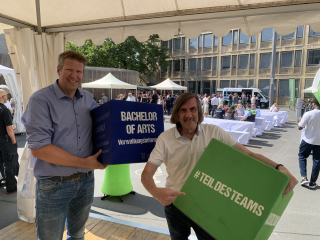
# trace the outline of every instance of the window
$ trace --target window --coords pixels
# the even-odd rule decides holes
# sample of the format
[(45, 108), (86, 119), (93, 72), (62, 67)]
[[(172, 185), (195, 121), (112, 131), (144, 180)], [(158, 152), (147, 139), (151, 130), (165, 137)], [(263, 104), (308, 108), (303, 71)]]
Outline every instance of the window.
[(222, 57), (221, 58), (221, 69), (224, 70), (229, 70), (230, 68), (230, 63), (231, 57), (229, 56), (224, 56)]
[[(263, 28), (261, 41), (263, 42), (268, 41), (272, 41), (273, 32), (273, 28), (265, 28), (264, 30)], [(280, 36), (278, 33), (277, 35), (277, 40), (281, 39), (280, 38)]]
[(315, 49), (311, 50), (308, 50), (307, 63), (308, 67), (309, 66), (319, 65), (320, 61), (320, 49)]
[(185, 59), (182, 59), (181, 62), (181, 71), (184, 72), (185, 72)]
[(231, 80), (231, 88), (235, 88), (236, 82), (236, 80)]
[(172, 71), (172, 67), (173, 61), (170, 61), (169, 68), (169, 73), (173, 72)]
[(229, 88), (230, 84), (230, 80), (221, 80), (220, 83), (220, 88)]
[(246, 35), (240, 30), (240, 39), (239, 43), (242, 44), (244, 44), (249, 43), (250, 39), (251, 38)]
[(180, 65), (181, 61), (179, 60), (174, 60), (173, 63), (173, 72), (180, 72)]
[(196, 85), (195, 81), (188, 81), (188, 92), (190, 92), (195, 93), (196, 91)]
[(212, 47), (213, 39), (213, 35), (211, 34), (205, 34), (204, 37), (204, 48), (210, 48)]
[(210, 57), (206, 58), (203, 58), (203, 71), (210, 71), (211, 69), (211, 57), (209, 58)]
[(295, 32), (292, 33), (288, 35), (282, 36), (282, 39), (285, 39), (283, 40), (288, 39), (293, 39), (295, 36)]
[[(279, 59), (279, 52), (276, 52), (275, 63), (275, 67), (278, 67)], [(271, 64), (271, 63), (270, 62), (270, 64)]]
[(293, 51), (289, 52), (281, 52), (281, 56), (280, 67), (291, 67), (293, 62)]
[(189, 39), (189, 49), (197, 49), (197, 38), (193, 38), (195, 39)]
[[(310, 88), (308, 87), (312, 87), (313, 81), (315, 79), (305, 79), (305, 89)], [(314, 97), (312, 93), (304, 93), (304, 97), (307, 98), (312, 98)]]
[(232, 57), (232, 69), (236, 69), (237, 68), (237, 64), (236, 66), (237, 62), (237, 57), (238, 56), (234, 55)]
[(304, 29), (303, 25), (300, 25), (297, 29), (297, 38), (302, 38), (303, 36), (303, 27)]
[(239, 69), (248, 69), (248, 65), (249, 55), (239, 55), (238, 66)]
[(230, 31), (227, 35), (222, 38), (222, 45), (224, 46), (231, 45), (232, 37), (232, 32)]
[(185, 50), (185, 37), (182, 37), (182, 50)]
[(176, 39), (175, 37), (174, 42), (174, 51), (178, 51), (181, 50), (181, 39)]
[(198, 40), (199, 44), (199, 48), (202, 48), (202, 35), (199, 36), (199, 42)]
[(200, 58), (198, 58), (198, 71), (199, 71), (203, 70), (201, 69), (201, 65), (202, 59)]
[(264, 53), (260, 54), (260, 68), (270, 68), (271, 58), (271, 53)]
[(301, 65), (301, 57), (302, 51), (301, 50), (297, 50), (295, 53), (295, 67), (300, 67)]
[(212, 82), (212, 93), (215, 93), (216, 91), (216, 82), (214, 79)]
[(250, 69), (254, 69), (255, 67), (255, 54), (251, 54), (250, 57)]
[(256, 42), (256, 36), (252, 36), (251, 38), (251, 42), (254, 43)]
[[(283, 98), (289, 98), (289, 79), (280, 79), (279, 82), (278, 97)], [(299, 86), (299, 79), (295, 79), (295, 96), (298, 96)]]
[(172, 40), (173, 39), (169, 40), (169, 51), (172, 51)]
[(236, 31), (233, 31), (233, 44), (236, 45), (237, 45), (238, 41), (238, 30), (234, 30)]
[(214, 47), (218, 47), (218, 43), (219, 41), (218, 37), (215, 36), (214, 39)]
[(197, 93), (199, 93), (200, 95), (201, 85), (201, 81), (197, 81), (196, 83), (197, 87)]
[(208, 97), (210, 94), (210, 81), (203, 81), (202, 84), (202, 92), (203, 94), (207, 94)]
[[(264, 96), (265, 94), (265, 96), (269, 97), (270, 81), (270, 79), (266, 80), (261, 80), (260, 78), (258, 87), (262, 92)], [(274, 80), (273, 89), (274, 89), (273, 96), (276, 97), (277, 93), (277, 80)]]
[(254, 88), (254, 80), (249, 80), (249, 86), (247, 87), (251, 88)]
[(314, 32), (311, 28), (310, 26), (309, 31), (309, 36), (311, 37), (320, 36), (320, 33), (318, 32)]
[(237, 83), (237, 87), (240, 88), (247, 88), (247, 80), (238, 80)]
[(213, 70), (216, 70), (217, 68), (217, 57), (213, 57)]
[(162, 41), (161, 44), (163, 47), (168, 48), (168, 41)]
[(196, 71), (196, 59), (189, 59), (189, 70), (190, 72), (195, 71)]

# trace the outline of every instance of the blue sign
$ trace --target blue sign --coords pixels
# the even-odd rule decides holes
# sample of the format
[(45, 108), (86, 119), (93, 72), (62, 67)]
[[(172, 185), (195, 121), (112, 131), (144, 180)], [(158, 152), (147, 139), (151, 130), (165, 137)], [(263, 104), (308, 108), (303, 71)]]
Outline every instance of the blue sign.
[(155, 145), (157, 138), (164, 130), (163, 110), (162, 105), (146, 103), (132, 102), (126, 101), (112, 100), (91, 111), (91, 115), (93, 120), (93, 141), (94, 153), (98, 152), (101, 148), (102, 152), (98, 159), (99, 163), (111, 165), (116, 164), (134, 163), (147, 162), (149, 156)]

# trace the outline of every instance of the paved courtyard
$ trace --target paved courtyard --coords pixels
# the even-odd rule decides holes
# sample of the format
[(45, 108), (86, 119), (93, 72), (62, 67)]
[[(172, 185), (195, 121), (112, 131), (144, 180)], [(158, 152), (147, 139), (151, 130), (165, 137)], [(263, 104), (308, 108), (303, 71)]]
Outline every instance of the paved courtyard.
[[(124, 202), (121, 203), (117, 197), (102, 201), (101, 198), (103, 195), (100, 190), (102, 185), (104, 175), (104, 171), (99, 170), (95, 172), (96, 181), (94, 199), (92, 209), (92, 213), (100, 214), (118, 219), (124, 220), (159, 228), (167, 229), (163, 206), (157, 201), (145, 190), (140, 181), (140, 176), (145, 164), (131, 164), (131, 179), (136, 195), (127, 195), (123, 197)], [(320, 187), (312, 190), (298, 185), (295, 189), (295, 193), (290, 203), (271, 236), (269, 240), (315, 240), (320, 239), (320, 229), (318, 225), (320, 221), (320, 209), (317, 208), (320, 197)], [(285, 109), (289, 114), (289, 122), (281, 127), (274, 128), (270, 131), (265, 131), (262, 136), (256, 137), (249, 141), (248, 147), (253, 151), (261, 154), (273, 160), (286, 166), (300, 182), (298, 159), (297, 153), (299, 149), (300, 133), (295, 122), (295, 113), (289, 109)], [(0, 230), (18, 220), (16, 209), (16, 195), (6, 195), (3, 187), (0, 191)], [(157, 186), (164, 187), (166, 176), (166, 170), (164, 166), (161, 166), (156, 173), (155, 178)], [(25, 142), (25, 136), (18, 136), (19, 153), (22, 154), (22, 150)], [(169, 121), (169, 117), (166, 117), (165, 130), (174, 127)], [(312, 162), (309, 157), (308, 172), (308, 176), (310, 177)], [(242, 176), (246, 177), (245, 171)]]

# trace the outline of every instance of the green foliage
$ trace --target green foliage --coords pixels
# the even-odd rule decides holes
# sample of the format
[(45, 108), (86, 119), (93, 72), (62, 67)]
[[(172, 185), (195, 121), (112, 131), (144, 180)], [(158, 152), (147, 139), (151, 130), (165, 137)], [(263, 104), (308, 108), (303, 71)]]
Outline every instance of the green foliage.
[(165, 69), (169, 66), (169, 62), (165, 60), (169, 57), (165, 52), (169, 50), (160, 44), (159, 35), (155, 34), (150, 36), (148, 40), (142, 43), (138, 41), (132, 36), (128, 37), (123, 43), (117, 44), (110, 39), (106, 39), (101, 46), (94, 45), (91, 40), (86, 40), (84, 45), (79, 47), (73, 44), (73, 42), (68, 41), (66, 47), (67, 50), (73, 50), (79, 52), (87, 58), (88, 62), (88, 66), (118, 68), (134, 70), (139, 72), (141, 80), (148, 76), (154, 76), (159, 71), (159, 67)]

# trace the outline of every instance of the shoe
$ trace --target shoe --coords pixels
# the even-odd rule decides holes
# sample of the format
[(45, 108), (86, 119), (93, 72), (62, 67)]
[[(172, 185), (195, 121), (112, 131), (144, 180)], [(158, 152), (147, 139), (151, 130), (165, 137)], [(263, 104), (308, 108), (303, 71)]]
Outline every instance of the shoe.
[(309, 188), (312, 188), (313, 189), (317, 187), (318, 185), (316, 183), (310, 182), (309, 184)]
[(307, 178), (305, 178), (307, 177), (303, 178), (300, 184), (302, 185), (300, 186), (308, 184), (309, 182)]
[(7, 191), (7, 194), (12, 194), (17, 192), (17, 188), (12, 189), (14, 190)]

